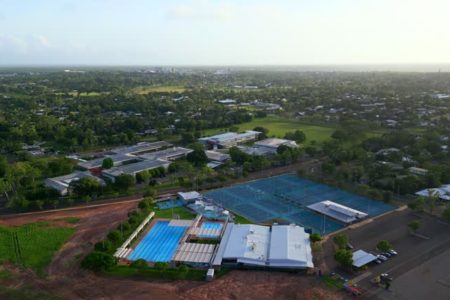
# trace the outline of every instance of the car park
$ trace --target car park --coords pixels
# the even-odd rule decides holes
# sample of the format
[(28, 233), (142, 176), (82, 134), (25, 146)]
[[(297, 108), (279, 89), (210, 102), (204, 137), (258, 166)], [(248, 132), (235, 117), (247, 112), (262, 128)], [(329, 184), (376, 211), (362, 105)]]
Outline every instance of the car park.
[(391, 253), (387, 252), (380, 253), (382, 254), (382, 255), (388, 258), (392, 257), (393, 255)]

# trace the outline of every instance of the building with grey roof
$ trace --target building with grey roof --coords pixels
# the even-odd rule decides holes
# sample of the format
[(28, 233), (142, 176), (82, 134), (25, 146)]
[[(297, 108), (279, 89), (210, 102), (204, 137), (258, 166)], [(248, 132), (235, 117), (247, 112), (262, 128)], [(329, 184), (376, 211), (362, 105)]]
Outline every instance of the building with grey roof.
[(161, 167), (167, 169), (171, 162), (164, 160), (145, 160), (138, 162), (124, 165), (105, 170), (102, 173), (103, 176), (109, 179), (114, 182), (115, 178), (123, 174), (126, 174), (134, 176), (138, 173), (144, 171), (155, 169)]
[(133, 161), (138, 159), (136, 156), (132, 156), (124, 154), (115, 154), (111, 155), (107, 155), (104, 157), (99, 158), (91, 160), (80, 162), (78, 164), (79, 167), (85, 170), (89, 170), (99, 168), (101, 168), (104, 160), (106, 158), (111, 158), (113, 162), (113, 166), (119, 166), (125, 163)]
[(193, 150), (188, 148), (178, 147), (173, 147), (154, 152), (143, 154), (138, 157), (140, 157), (147, 160), (154, 160), (161, 159), (171, 161), (182, 158), (186, 157), (189, 153), (193, 152)]
[(159, 150), (171, 146), (171, 144), (167, 142), (163, 141), (158, 141), (156, 142), (143, 142), (135, 144), (136, 145), (121, 147), (115, 148), (110, 151), (113, 153), (120, 154), (135, 155), (139, 155), (153, 151)]
[(213, 261), (213, 266), (219, 266), (222, 264), (242, 264), (250, 266), (254, 266), (278, 268), (292, 268), (299, 269), (312, 268), (313, 265), (309, 234), (305, 232), (304, 228), (296, 225), (273, 225), (273, 227), (250, 224), (240, 224), (228, 223), (226, 227), (220, 244)]
[(208, 148), (227, 148), (238, 145), (238, 144), (245, 143), (256, 140), (261, 133), (257, 131), (250, 131), (250, 130), (243, 133), (229, 132), (208, 137), (203, 137), (198, 139), (199, 142), (204, 144)]
[(87, 172), (76, 171), (76, 172), (62, 176), (51, 178), (49, 178), (45, 179), (44, 184), (46, 187), (56, 189), (61, 195), (66, 196), (69, 192), (69, 187), (71, 183), (85, 177), (90, 177), (96, 179), (99, 183), (104, 184), (105, 184), (103, 180), (97, 177), (93, 176), (90, 172), (85, 171)]

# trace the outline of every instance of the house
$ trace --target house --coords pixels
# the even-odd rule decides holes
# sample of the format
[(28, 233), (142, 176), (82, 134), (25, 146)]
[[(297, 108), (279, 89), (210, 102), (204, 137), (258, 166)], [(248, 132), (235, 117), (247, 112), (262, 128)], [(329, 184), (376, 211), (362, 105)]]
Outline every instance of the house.
[(90, 172), (83, 172), (77, 171), (70, 174), (52, 178), (49, 178), (45, 179), (44, 184), (45, 187), (51, 188), (56, 190), (63, 196), (67, 195), (69, 192), (69, 188), (71, 183), (75, 181), (79, 180), (85, 177), (89, 177), (93, 178), (99, 182), (100, 184), (104, 185), (105, 183), (103, 180), (90, 174)]
[(430, 188), (421, 190), (415, 193), (415, 195), (423, 197), (437, 196), (440, 200), (450, 201), (450, 184), (445, 184), (447, 185), (443, 185), (438, 188)]

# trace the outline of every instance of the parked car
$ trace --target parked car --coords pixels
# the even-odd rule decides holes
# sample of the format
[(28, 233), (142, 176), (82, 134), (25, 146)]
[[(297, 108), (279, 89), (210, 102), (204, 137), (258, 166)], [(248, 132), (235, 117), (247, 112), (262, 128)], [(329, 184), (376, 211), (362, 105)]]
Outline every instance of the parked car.
[(387, 261), (389, 259), (383, 255), (377, 255), (377, 258), (383, 261)]
[(395, 256), (399, 254), (394, 250), (394, 249), (390, 249), (388, 252), (392, 255)]
[(382, 273), (380, 276), (382, 280), (388, 281), (392, 281), (394, 279), (387, 273)]
[(377, 258), (377, 259), (373, 261), (377, 264), (381, 264), (383, 262), (381, 260)]
[(380, 253), (382, 254), (382, 255), (388, 258), (392, 257), (393, 255), (391, 253), (387, 252)]
[(349, 243), (347, 243), (346, 246), (347, 250), (353, 250), (354, 249), (353, 245), (352, 245)]

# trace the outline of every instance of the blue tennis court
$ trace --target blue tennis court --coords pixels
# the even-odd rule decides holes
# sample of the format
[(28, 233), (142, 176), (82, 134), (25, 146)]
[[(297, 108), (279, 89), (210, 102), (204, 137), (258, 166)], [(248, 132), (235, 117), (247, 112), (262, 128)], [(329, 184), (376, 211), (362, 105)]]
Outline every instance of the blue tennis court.
[(172, 208), (180, 207), (184, 205), (184, 203), (182, 200), (178, 199), (169, 199), (169, 200), (158, 202), (157, 201), (157, 205), (160, 210), (164, 210)]
[(170, 261), (176, 250), (180, 240), (187, 228), (182, 226), (169, 226), (169, 221), (157, 221), (146, 235), (141, 241), (128, 258), (130, 260), (135, 260), (142, 259), (153, 262), (166, 262)]
[(289, 174), (267, 178), (207, 192), (205, 196), (212, 199), (216, 203), (254, 222), (259, 223), (274, 220), (283, 220), (301, 225), (323, 234), (331, 233), (344, 227), (344, 225), (330, 218), (316, 213), (308, 209), (308, 205), (325, 200), (330, 200), (366, 213), (370, 216), (375, 216), (391, 210), (395, 207), (388, 204), (344, 191), (337, 188), (302, 178), (296, 175)]

